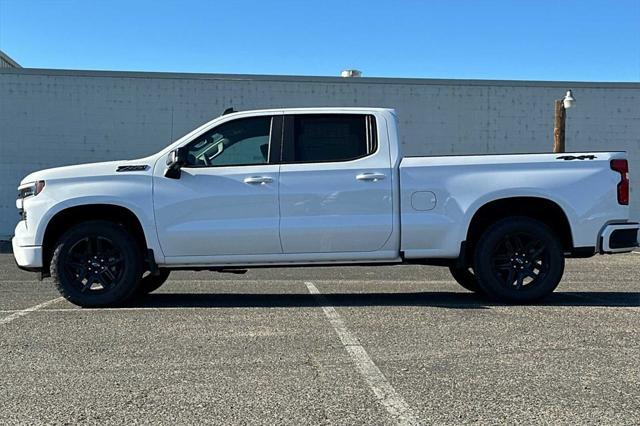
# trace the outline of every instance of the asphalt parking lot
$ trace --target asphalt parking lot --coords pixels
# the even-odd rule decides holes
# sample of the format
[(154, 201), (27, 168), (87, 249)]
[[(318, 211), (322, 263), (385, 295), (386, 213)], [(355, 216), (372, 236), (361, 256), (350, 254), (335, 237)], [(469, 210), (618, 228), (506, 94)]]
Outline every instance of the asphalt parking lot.
[(35, 275), (17, 270), (10, 254), (0, 254), (0, 423), (85, 423), (346, 424), (459, 423), (640, 424), (640, 255), (632, 254), (568, 261), (565, 278), (554, 295), (538, 306), (504, 306), (480, 299), (456, 285), (444, 268), (417, 266), (266, 269), (250, 270), (246, 275), (176, 272), (162, 288), (131, 307), (104, 310), (80, 309), (59, 298), (50, 281), (38, 282)]

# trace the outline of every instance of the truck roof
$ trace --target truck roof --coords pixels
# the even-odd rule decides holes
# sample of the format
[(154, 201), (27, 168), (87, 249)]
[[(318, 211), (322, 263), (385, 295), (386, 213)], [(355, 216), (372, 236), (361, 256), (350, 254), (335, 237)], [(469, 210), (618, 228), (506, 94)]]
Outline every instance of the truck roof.
[(387, 112), (395, 114), (395, 109), (391, 108), (371, 107), (298, 107), (294, 108), (278, 108), (262, 109), (250, 110), (234, 111), (227, 114), (230, 115), (240, 113), (246, 114), (247, 113), (264, 113), (295, 112), (306, 112), (304, 113), (315, 112), (322, 113), (339, 111), (342, 112), (347, 112), (351, 111), (356, 112), (368, 111), (375, 112)]

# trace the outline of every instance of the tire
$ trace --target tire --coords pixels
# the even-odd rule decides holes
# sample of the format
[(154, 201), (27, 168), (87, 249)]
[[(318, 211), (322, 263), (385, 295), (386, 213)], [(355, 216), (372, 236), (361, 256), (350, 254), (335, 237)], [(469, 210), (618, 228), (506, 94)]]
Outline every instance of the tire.
[(524, 304), (538, 301), (553, 292), (561, 280), (564, 269), (564, 252), (559, 240), (545, 224), (527, 217), (513, 217), (501, 220), (489, 227), (480, 238), (475, 250), (474, 268), (480, 288), (490, 297), (503, 302)]
[(475, 293), (484, 293), (478, 284), (478, 279), (469, 266), (465, 268), (455, 265), (449, 266), (449, 271), (454, 280), (464, 288)]
[(112, 222), (95, 220), (84, 222), (74, 226), (62, 235), (55, 246), (50, 265), (50, 273), (58, 290), (68, 301), (82, 307), (103, 307), (124, 304), (134, 293), (141, 278), (143, 261), (141, 250), (134, 238), (123, 228)]
[(159, 275), (148, 275), (143, 277), (140, 281), (136, 290), (136, 296), (143, 296), (152, 292), (158, 289), (165, 283), (168, 278), (170, 274), (170, 269), (159, 269)]

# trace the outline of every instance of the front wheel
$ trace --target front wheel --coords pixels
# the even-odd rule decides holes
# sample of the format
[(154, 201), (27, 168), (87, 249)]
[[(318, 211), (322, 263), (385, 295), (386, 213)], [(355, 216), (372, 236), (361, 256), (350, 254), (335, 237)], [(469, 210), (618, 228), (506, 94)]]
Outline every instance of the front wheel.
[(142, 296), (150, 293), (154, 291), (160, 287), (165, 283), (168, 278), (170, 274), (170, 270), (162, 268), (159, 271), (157, 275), (150, 274), (141, 278), (136, 293), (137, 296)]
[(564, 253), (558, 238), (545, 224), (527, 217), (513, 217), (498, 221), (487, 229), (478, 242), (475, 250), (474, 269), (480, 286), (488, 296), (505, 302), (516, 303), (532, 303), (550, 294), (558, 285), (564, 272)]
[(141, 269), (143, 261), (140, 248), (135, 240), (126, 230), (114, 223), (106, 221), (88, 221), (74, 226), (62, 235), (56, 244), (50, 264), (50, 273), (59, 292), (69, 301), (82, 307), (101, 307), (117, 305), (125, 302), (134, 294), (142, 273)]

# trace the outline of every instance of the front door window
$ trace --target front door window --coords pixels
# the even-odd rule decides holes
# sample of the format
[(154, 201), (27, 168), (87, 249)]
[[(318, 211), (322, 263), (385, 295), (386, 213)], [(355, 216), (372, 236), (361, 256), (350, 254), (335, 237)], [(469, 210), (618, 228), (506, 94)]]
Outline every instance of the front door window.
[(190, 143), (187, 147), (188, 151), (187, 167), (205, 167), (251, 165), (267, 164), (269, 160), (269, 138), (272, 118), (268, 116), (239, 119), (225, 123), (209, 131)]

